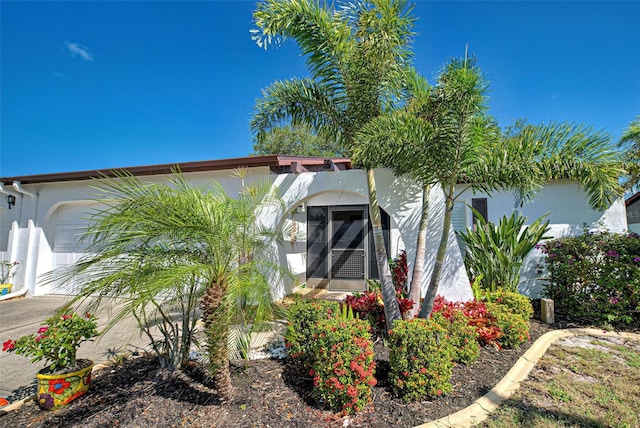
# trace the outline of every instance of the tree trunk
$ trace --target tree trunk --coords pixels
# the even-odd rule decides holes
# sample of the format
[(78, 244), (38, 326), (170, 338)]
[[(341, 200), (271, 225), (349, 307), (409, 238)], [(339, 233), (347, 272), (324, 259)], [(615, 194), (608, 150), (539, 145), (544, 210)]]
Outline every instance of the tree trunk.
[(423, 192), (422, 209), (418, 235), (416, 246), (416, 251), (412, 276), (410, 285), (408, 298), (414, 302), (414, 306), (407, 312), (407, 318), (412, 319), (416, 317), (420, 310), (421, 285), (424, 274), (424, 264), (425, 264), (428, 222), (429, 206), (429, 200), (431, 185), (423, 186)]
[(420, 310), (419, 318), (428, 318), (430, 315), (433, 308), (438, 289), (447, 249), (453, 206), (452, 191), (446, 197), (445, 209), (441, 239), (437, 252), (435, 263), (425, 298)]
[(375, 178), (373, 169), (367, 169), (367, 177), (369, 196), (369, 214), (372, 228), (377, 265), (381, 283), (382, 297), (384, 303), (384, 307), (386, 324), (388, 330), (392, 329), (393, 321), (401, 319), (401, 315), (394, 288), (386, 251), (384, 240), (380, 210), (378, 204), (376, 189)]
[(233, 390), (229, 366), (228, 347), (228, 321), (224, 301), (226, 289), (224, 286), (214, 283), (209, 286), (201, 299), (202, 316), (205, 327), (207, 339), (207, 352), (210, 372), (212, 373), (215, 386), (221, 401), (231, 401)]

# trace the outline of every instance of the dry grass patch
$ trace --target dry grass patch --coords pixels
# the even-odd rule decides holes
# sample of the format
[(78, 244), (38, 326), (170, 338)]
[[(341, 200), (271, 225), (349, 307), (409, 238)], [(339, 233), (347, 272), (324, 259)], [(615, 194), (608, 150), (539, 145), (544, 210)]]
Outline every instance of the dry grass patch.
[(582, 336), (562, 339), (552, 346), (539, 362), (517, 392), (508, 400), (481, 427), (611, 427), (628, 428), (640, 426), (640, 342), (616, 338), (596, 339)]

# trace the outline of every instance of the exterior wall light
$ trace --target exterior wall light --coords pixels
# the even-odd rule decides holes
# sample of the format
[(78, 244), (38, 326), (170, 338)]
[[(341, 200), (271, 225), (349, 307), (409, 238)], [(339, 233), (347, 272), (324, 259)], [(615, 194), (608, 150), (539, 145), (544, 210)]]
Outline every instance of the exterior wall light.
[(6, 198), (8, 205), (8, 209), (11, 209), (12, 206), (15, 206), (16, 202), (16, 197), (13, 195), (7, 195)]

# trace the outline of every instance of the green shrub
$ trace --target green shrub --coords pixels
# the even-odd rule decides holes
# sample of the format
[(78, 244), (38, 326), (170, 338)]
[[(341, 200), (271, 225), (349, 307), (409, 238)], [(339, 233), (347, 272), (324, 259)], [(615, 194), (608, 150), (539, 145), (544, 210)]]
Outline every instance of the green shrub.
[(493, 292), (487, 292), (484, 297), (485, 302), (495, 303), (505, 307), (513, 314), (519, 315), (525, 320), (529, 320), (533, 313), (533, 307), (529, 298), (517, 292), (502, 290), (497, 290)]
[[(469, 320), (462, 311), (457, 311), (454, 315), (448, 322), (449, 339), (453, 349), (453, 361), (457, 363), (468, 365), (474, 362), (478, 359), (480, 352), (480, 346), (478, 342), (478, 337), (475, 327), (468, 324)], [(441, 318), (446, 320), (441, 314)], [(437, 320), (436, 316), (433, 318)]]
[(288, 326), (285, 335), (285, 343), (291, 357), (309, 366), (313, 363), (314, 353), (308, 351), (313, 342), (312, 336), (316, 332), (318, 321), (329, 319), (338, 316), (341, 312), (340, 303), (322, 300), (298, 300), (291, 305), (288, 310)]
[(451, 380), (454, 352), (447, 329), (443, 326), (443, 322), (436, 317), (428, 319), (395, 320), (393, 329), (389, 334), (389, 352), (390, 368), (389, 379), (395, 391), (407, 401), (418, 400), (427, 397), (433, 397), (448, 393), (452, 390)]
[(314, 398), (334, 409), (349, 413), (358, 411), (371, 401), (371, 391), (376, 382), (374, 375), (375, 365), (370, 326), (366, 321), (356, 319), (338, 318), (317, 321), (317, 331), (312, 335), (309, 350), (314, 354), (314, 360), (310, 372), (314, 384), (313, 393)]
[(543, 222), (548, 213), (535, 220), (528, 226), (524, 226), (528, 217), (522, 217), (515, 213), (508, 217), (503, 215), (498, 224), (488, 223), (475, 210), (477, 225), (476, 230), (467, 229), (466, 233), (459, 233), (466, 246), (464, 262), (470, 278), (476, 278), (482, 276), (481, 286), (490, 291), (502, 289), (517, 291), (520, 280), (520, 269), (524, 259), (539, 241), (546, 238), (544, 234), (549, 230), (549, 221)]
[(512, 313), (507, 306), (495, 303), (487, 303), (486, 306), (489, 313), (495, 317), (495, 323), (502, 331), (503, 335), (497, 339), (498, 343), (502, 348), (517, 349), (521, 345), (530, 339), (529, 332), (529, 322), (519, 315)]
[(640, 235), (635, 233), (621, 234), (601, 233), (561, 238), (550, 241), (541, 247), (546, 256), (546, 261), (550, 276), (549, 281), (545, 284), (543, 294), (554, 301), (557, 314), (570, 318), (575, 318), (602, 325), (625, 326), (631, 324), (640, 325)]

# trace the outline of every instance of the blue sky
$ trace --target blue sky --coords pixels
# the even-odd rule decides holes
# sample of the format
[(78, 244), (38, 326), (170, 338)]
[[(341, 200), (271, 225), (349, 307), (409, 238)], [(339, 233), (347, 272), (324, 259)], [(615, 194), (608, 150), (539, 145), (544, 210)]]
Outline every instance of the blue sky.
[[(306, 68), (293, 41), (264, 51), (251, 40), (253, 1), (42, 2), (1, 1), (0, 8), (0, 177), (247, 156), (253, 149), (248, 124), (259, 91), (277, 79), (306, 76)], [(414, 47), (416, 68), (431, 81), (449, 57), (463, 55), (466, 43), (491, 83), (490, 106), (502, 127), (522, 117), (532, 123), (568, 120), (606, 129), (616, 140), (640, 109), (640, 2), (463, 1), (419, 2), (413, 12), (418, 18)]]

